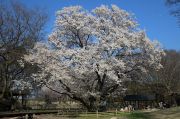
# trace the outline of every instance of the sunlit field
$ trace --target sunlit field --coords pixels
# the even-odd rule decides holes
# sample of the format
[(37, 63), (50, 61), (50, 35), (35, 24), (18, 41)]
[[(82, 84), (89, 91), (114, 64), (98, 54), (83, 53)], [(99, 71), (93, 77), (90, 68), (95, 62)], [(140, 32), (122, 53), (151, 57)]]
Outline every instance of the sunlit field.
[(180, 107), (177, 107), (168, 109), (160, 110), (149, 112), (145, 112), (141, 110), (142, 111), (126, 112), (118, 112), (117, 114), (113, 112), (102, 112), (98, 113), (98, 115), (95, 113), (90, 113), (86, 114), (86, 113), (74, 115), (58, 115), (54, 114), (50, 115), (40, 115), (34, 116), (38, 119), (180, 119)]
[(116, 114), (114, 113), (104, 112), (99, 113), (98, 115), (94, 113), (74, 115), (62, 115), (64, 116), (60, 115), (41, 115), (35, 117), (38, 119), (148, 119), (148, 115), (147, 115), (142, 112), (130, 112), (132, 113), (124, 112), (120, 112)]

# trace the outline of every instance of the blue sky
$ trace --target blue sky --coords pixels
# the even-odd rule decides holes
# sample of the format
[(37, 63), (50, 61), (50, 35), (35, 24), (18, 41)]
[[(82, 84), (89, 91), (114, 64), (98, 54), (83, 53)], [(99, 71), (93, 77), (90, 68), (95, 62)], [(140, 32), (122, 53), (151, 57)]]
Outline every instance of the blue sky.
[(180, 50), (180, 28), (177, 23), (175, 18), (169, 14), (169, 10), (171, 10), (166, 6), (165, 5), (165, 0), (17, 0), (23, 3), (28, 7), (37, 7), (44, 8), (48, 14), (49, 15), (49, 19), (48, 23), (46, 27), (47, 34), (51, 33), (54, 24), (55, 18), (55, 12), (60, 9), (66, 6), (80, 5), (84, 7), (86, 9), (91, 10), (98, 6), (102, 4), (109, 5), (114, 4), (125, 10), (129, 12), (134, 13), (136, 19), (140, 25), (140, 28), (145, 30), (149, 38), (153, 40), (158, 40), (163, 46), (164, 48), (169, 49), (173, 49)]

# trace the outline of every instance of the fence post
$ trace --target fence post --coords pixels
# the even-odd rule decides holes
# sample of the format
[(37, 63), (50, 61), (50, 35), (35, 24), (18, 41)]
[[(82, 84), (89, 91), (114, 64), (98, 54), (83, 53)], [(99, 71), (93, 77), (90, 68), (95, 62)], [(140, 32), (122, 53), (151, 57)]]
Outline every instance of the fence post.
[(87, 109), (86, 111), (86, 118), (87, 116)]
[(98, 117), (98, 111), (97, 109), (96, 113), (97, 119)]

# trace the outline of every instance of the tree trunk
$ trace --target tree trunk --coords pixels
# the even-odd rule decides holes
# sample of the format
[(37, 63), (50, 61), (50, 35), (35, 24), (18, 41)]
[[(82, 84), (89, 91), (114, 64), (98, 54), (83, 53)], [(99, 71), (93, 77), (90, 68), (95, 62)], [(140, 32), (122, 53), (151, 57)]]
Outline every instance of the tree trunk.
[(173, 94), (171, 97), (172, 101), (172, 105), (174, 106), (177, 106), (176, 95)]
[(88, 111), (93, 112), (97, 110), (97, 103), (96, 105), (97, 102), (95, 97), (91, 96), (89, 98), (89, 107), (87, 107), (87, 109)]
[[(86, 102), (86, 105), (82, 105), (90, 112), (94, 112), (98, 110), (99, 111), (105, 111), (107, 109), (106, 105), (107, 107), (106, 103), (106, 101), (107, 103), (106, 98), (102, 97), (103, 96), (96, 98), (98, 97), (94, 97), (93, 96), (89, 97), (88, 101), (90, 102)], [(81, 103), (83, 104), (82, 101)]]
[(6, 78), (4, 81), (3, 79), (4, 85), (2, 87), (2, 91), (0, 95), (0, 99), (2, 99), (4, 96), (5, 90), (6, 92), (6, 87), (7, 83)]

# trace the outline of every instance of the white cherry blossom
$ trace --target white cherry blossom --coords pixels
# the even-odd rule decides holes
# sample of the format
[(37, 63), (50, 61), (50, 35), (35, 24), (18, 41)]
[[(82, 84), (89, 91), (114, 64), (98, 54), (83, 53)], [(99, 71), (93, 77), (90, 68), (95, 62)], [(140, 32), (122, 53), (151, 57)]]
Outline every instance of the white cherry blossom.
[[(107, 96), (120, 88), (124, 89), (122, 83), (124, 80), (131, 79), (131, 72), (140, 71), (144, 73), (148, 73), (148, 68), (158, 69), (162, 67), (160, 63), (161, 56), (165, 54), (157, 41), (153, 42), (148, 38), (143, 30), (139, 30), (137, 22), (134, 19), (131, 14), (121, 9), (114, 5), (110, 7), (103, 5), (96, 8), (90, 12), (84, 9), (80, 6), (76, 6), (66, 7), (61, 10), (57, 11), (55, 26), (53, 32), (49, 36), (49, 44), (41, 43), (37, 43), (36, 45), (29, 55), (25, 55), (25, 60), (33, 64), (37, 64), (43, 70), (34, 75), (35, 78), (50, 88), (55, 90), (61, 94), (66, 94), (71, 98), (79, 101), (90, 110), (95, 107), (94, 103), (97, 97), (100, 97), (100, 101), (105, 101)], [(59, 86), (58, 90), (52, 86), (57, 85)]]

